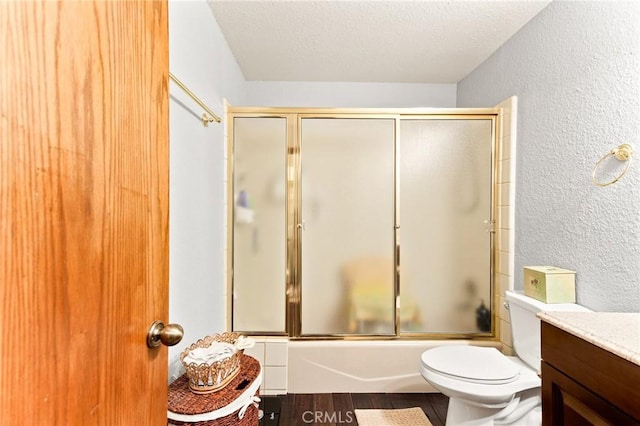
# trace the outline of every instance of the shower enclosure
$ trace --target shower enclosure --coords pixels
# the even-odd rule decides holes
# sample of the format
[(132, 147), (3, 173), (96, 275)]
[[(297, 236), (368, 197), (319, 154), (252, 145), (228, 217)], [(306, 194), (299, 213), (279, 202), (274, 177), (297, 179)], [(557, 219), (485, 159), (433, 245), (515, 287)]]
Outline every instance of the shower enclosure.
[(494, 247), (493, 234), (497, 110), (493, 109), (411, 110), (254, 108), (231, 107), (228, 112), (229, 168), (229, 278), (232, 330), (251, 334), (286, 335), (292, 338), (368, 338), (491, 337), (495, 334), (493, 282)]

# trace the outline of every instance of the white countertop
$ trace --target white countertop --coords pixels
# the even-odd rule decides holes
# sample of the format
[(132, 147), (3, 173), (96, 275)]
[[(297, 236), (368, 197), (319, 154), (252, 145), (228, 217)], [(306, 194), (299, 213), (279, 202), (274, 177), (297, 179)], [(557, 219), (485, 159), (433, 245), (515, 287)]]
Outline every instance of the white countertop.
[(640, 313), (580, 312), (542, 312), (537, 315), (541, 320), (553, 325), (565, 331), (634, 363), (640, 366)]

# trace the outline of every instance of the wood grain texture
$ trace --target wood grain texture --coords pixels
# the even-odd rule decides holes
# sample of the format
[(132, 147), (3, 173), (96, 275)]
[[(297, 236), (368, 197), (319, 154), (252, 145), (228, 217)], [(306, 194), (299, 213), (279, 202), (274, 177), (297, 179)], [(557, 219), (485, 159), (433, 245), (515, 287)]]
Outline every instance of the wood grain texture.
[(145, 345), (146, 330), (153, 320), (168, 317), (168, 68), (167, 7), (164, 1), (125, 2), (99, 1), (93, 2), (13, 1), (0, 3), (0, 134), (0, 424), (76, 425), (105, 424), (161, 424), (166, 421), (167, 348), (150, 352)]
[(546, 322), (541, 323), (542, 383), (543, 425), (573, 424), (562, 419), (566, 414), (577, 417), (581, 415), (587, 420), (592, 414), (589, 410), (607, 420), (609, 424), (622, 425), (631, 424), (640, 425), (640, 367), (618, 356)]
[[(260, 426), (293, 426), (309, 424), (320, 424), (328, 426), (336, 426), (347, 424), (357, 426), (357, 421), (354, 409), (398, 409), (416, 407), (420, 407), (427, 416), (434, 426), (443, 426), (446, 422), (446, 414), (448, 407), (448, 398), (441, 394), (435, 393), (335, 393), (333, 394), (290, 394), (275, 396), (264, 396), (261, 404), (266, 416), (260, 421)], [(275, 404), (273, 400), (278, 400)]]

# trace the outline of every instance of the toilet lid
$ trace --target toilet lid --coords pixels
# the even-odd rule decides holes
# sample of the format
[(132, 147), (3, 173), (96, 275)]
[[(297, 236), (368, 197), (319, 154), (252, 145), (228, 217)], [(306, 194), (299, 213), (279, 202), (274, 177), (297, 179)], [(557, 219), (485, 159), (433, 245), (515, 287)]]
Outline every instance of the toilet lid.
[(472, 346), (442, 346), (425, 351), (422, 355), (422, 365), (437, 373), (453, 377), (460, 380), (471, 382), (487, 384), (502, 384), (512, 382), (519, 376), (520, 368), (507, 358), (495, 348)]

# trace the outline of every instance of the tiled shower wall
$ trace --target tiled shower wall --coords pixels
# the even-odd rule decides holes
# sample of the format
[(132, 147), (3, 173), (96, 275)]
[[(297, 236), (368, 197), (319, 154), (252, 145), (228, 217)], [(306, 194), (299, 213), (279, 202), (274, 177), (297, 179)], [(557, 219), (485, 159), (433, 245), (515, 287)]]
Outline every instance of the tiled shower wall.
[(261, 394), (268, 395), (279, 395), (287, 393), (287, 388), (288, 348), (288, 339), (285, 337), (254, 337), (256, 343), (254, 347), (245, 350), (245, 354), (258, 359), (263, 367), (263, 380), (261, 388)]
[(497, 206), (497, 218), (495, 239), (497, 247), (496, 275), (495, 281), (497, 296), (495, 300), (499, 324), (499, 338), (503, 345), (503, 352), (508, 355), (514, 355), (511, 333), (511, 326), (509, 313), (505, 306), (505, 291), (514, 288), (514, 258), (515, 176), (517, 100), (515, 96), (507, 99), (496, 106), (501, 109), (501, 115), (498, 145)]

